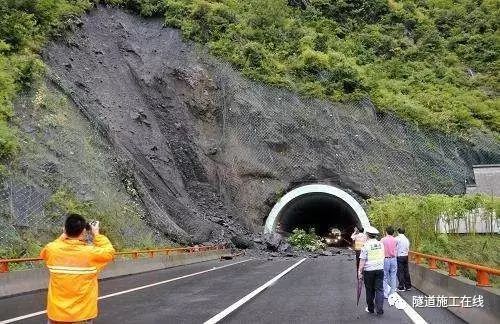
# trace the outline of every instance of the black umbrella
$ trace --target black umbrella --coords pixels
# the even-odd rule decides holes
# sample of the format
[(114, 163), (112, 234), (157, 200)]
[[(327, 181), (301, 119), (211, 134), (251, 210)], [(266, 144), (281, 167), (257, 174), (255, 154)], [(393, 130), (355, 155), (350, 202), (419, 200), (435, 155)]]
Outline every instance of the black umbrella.
[(356, 305), (358, 306), (359, 305), (359, 301), (362, 289), (363, 280), (358, 278), (357, 289), (357, 301)]

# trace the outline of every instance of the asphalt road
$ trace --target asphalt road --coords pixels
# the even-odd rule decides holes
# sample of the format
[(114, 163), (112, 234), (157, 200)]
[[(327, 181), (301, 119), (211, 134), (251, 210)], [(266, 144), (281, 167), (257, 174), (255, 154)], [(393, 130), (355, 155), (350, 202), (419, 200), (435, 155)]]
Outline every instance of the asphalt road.
[[(254, 259), (250, 260), (243, 258), (229, 261), (212, 261), (135, 275), (106, 280), (101, 282), (100, 296), (109, 296), (99, 301), (100, 313), (95, 323), (203, 323), (267, 282), (300, 260), (299, 258)], [(307, 259), (282, 277), (273, 284), (229, 314), (219, 323), (344, 323), (348, 322), (365, 323), (413, 323), (404, 311), (391, 307), (386, 302), (384, 316), (377, 316), (365, 313), (364, 292), (357, 308), (355, 302), (355, 275), (352, 257), (345, 255)], [(0, 323), (4, 320), (9, 319), (43, 310), (45, 306), (45, 290), (13, 297), (0, 299)], [(416, 309), (428, 323), (462, 323), (459, 319), (445, 309)], [(46, 318), (44, 314), (22, 320), (16, 323), (45, 323)], [(400, 294), (411, 304), (411, 296), (421, 292), (414, 291)], [(165, 282), (154, 286), (144, 287), (158, 282)], [(227, 265), (207, 272), (196, 273)], [(143, 288), (133, 291), (127, 291), (137, 287)], [(178, 278), (191, 274), (196, 274), (188, 277)], [(230, 265), (245, 260), (249, 261)], [(180, 278), (169, 282), (163, 281)], [(123, 292), (118, 295), (108, 295)]]

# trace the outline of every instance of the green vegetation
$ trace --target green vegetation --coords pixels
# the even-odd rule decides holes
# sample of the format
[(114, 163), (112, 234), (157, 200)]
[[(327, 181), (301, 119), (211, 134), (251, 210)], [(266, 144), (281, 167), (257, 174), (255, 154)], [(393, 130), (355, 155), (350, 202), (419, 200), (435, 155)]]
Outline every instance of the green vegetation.
[[(75, 212), (81, 214), (88, 220), (95, 219), (101, 222), (102, 233), (108, 236), (117, 250), (155, 247), (159, 244), (154, 238), (151, 230), (143, 230), (145, 226), (139, 208), (132, 203), (123, 203), (119, 197), (109, 197), (109, 193), (104, 197), (91, 201), (81, 202), (68, 188), (61, 188), (53, 194), (46, 207), (46, 213), (56, 221), (62, 222), (62, 218), (66, 213)], [(0, 245), (0, 258), (36, 257), (44, 245), (58, 237), (62, 232), (60, 227), (49, 226), (43, 229), (30, 229), (5, 231), (6, 236)], [(2, 223), (0, 218), (0, 225), (9, 226)], [(139, 229), (143, 231), (134, 232)]]
[(92, 5), (92, 0), (5, 0), (0, 2), (0, 161), (10, 157), (18, 150), (18, 136), (15, 129), (11, 124), (13, 115), (13, 109), (12, 102), (17, 93), (30, 87), (33, 80), (40, 77), (43, 73), (43, 63), (39, 58), (38, 53), (47, 38), (54, 35), (57, 31), (71, 22), (71, 18), (81, 14)]
[[(440, 216), (449, 226), (452, 231), (456, 230), (458, 220), (467, 218), (467, 214), (481, 207), (484, 211), (481, 217), (491, 224), (496, 218), (500, 218), (500, 198), (481, 195), (450, 196), (442, 195), (430, 195), (426, 196), (410, 195), (401, 195), (395, 196), (391, 195), (381, 199), (369, 199), (369, 219), (381, 232), (388, 224), (396, 227), (403, 226), (406, 230), (406, 234), (412, 243), (412, 249), (420, 252), (438, 255), (493, 267), (500, 267), (500, 251), (498, 247), (500, 243), (500, 234), (478, 234), (472, 233), (464, 235), (456, 234), (442, 234), (435, 232), (436, 225)], [(474, 278), (475, 274), (471, 272), (463, 272), (467, 277)], [(466, 226), (473, 230), (474, 226), (469, 221)], [(496, 278), (494, 282), (498, 285), (500, 281)]]
[[(430, 254), (445, 256), (454, 259), (466, 261), (474, 264), (478, 264), (496, 268), (500, 267), (500, 239), (500, 235), (496, 234), (487, 235), (470, 235), (442, 234), (437, 236), (437, 240), (426, 240), (421, 243), (419, 251)], [(461, 269), (461, 274), (471, 279), (475, 280), (475, 271)], [(491, 276), (491, 280), (494, 286), (500, 289), (500, 278), (497, 276)], [(440, 267), (446, 269), (446, 264), (439, 264)]]
[[(0, 242), (0, 257), (17, 257), (36, 256), (43, 245), (60, 235), (64, 214), (68, 212), (79, 212), (87, 218), (101, 220), (103, 232), (108, 235), (117, 249), (140, 248), (169, 245), (169, 241), (153, 232), (144, 219), (144, 212), (137, 203), (138, 195), (131, 177), (127, 170), (114, 160), (114, 154), (110, 152), (109, 145), (65, 95), (50, 83), (42, 81), (32, 85), (33, 90), (18, 97), (20, 113), (16, 120), (23, 129), (32, 129), (29, 133), (18, 131), (19, 141), (23, 144), (16, 155), (16, 160), (23, 161), (24, 166), (20, 169), (15, 162), (9, 168), (9, 178), (13, 179), (14, 191), (31, 184), (51, 190), (51, 196), (46, 206), (40, 206), (37, 199), (22, 200), (26, 210), (37, 210), (32, 214), (23, 214), (18, 212), (17, 216), (28, 216), (35, 226), (29, 228), (13, 226), (12, 213), (8, 207), (0, 211), (0, 231), (2, 235)], [(45, 207), (43, 216), (38, 211), (39, 207)], [(46, 166), (51, 166), (49, 173)]]
[[(464, 134), (471, 128), (488, 129), (498, 135), (500, 128), (498, 61), (500, 41), (496, 26), (500, 15), (499, 3), (491, 0), (475, 1), (471, 0), (371, 1), (310, 0), (306, 10), (289, 7), (286, 0), (273, 1), (259, 0), (238, 1), (230, 0), (104, 0), (100, 2), (127, 7), (145, 16), (165, 16), (166, 25), (180, 28), (186, 37), (207, 45), (211, 52), (229, 61), (248, 77), (295, 90), (307, 95), (335, 100), (356, 99), (369, 96), (379, 109), (393, 111), (406, 119), (432, 128)], [(96, 4), (99, 0), (5, 0), (0, 3), (0, 160), (5, 160), (18, 150), (18, 136), (12, 125), (12, 101), (18, 92), (30, 87), (32, 81), (42, 75), (44, 69), (38, 53), (47, 39), (62, 32), (77, 17)]]
[(121, 4), (137, 11), (146, 16), (164, 15), (166, 24), (181, 29), (185, 37), (207, 45), (212, 53), (229, 61), (248, 77), (295, 90), (307, 95), (335, 100), (356, 99), (369, 96), (380, 110), (389, 110), (410, 121), (447, 132), (465, 133), (472, 128), (488, 129), (498, 133), (500, 129), (500, 103), (497, 96), (499, 85), (498, 73), (499, 37), (497, 23), (500, 17), (500, 7), (497, 1), (449, 0), (388, 0), (359, 0), (347, 2), (338, 0), (310, 0), (306, 10), (289, 7), (286, 1), (249, 0), (245, 1), (221, 0), (113, 0), (114, 4)]
[[(167, 25), (180, 28), (186, 37), (208, 46), (212, 53), (229, 61), (248, 77), (288, 88), (310, 96), (335, 100), (357, 99), (369, 96), (380, 110), (389, 110), (412, 122), (444, 131), (465, 134), (472, 128), (487, 129), (498, 135), (500, 124), (498, 61), (500, 42), (497, 26), (500, 15), (500, 7), (497, 1), (449, 0), (375, 0), (359, 0), (348, 2), (337, 0), (311, 0), (305, 10), (288, 6), (285, 0), (274, 1), (260, 0), (237, 1), (233, 0), (103, 0), (104, 3), (123, 6), (146, 16), (164, 16)], [(46, 39), (58, 33), (76, 17), (94, 5), (99, 0), (5, 0), (0, 5), (0, 159), (8, 156), (16, 150), (17, 145), (15, 132), (7, 125), (12, 116), (12, 100), (18, 91), (29, 86), (31, 80), (44, 70), (37, 54)]]
[(319, 236), (315, 234), (314, 229), (310, 229), (308, 233), (304, 229), (300, 229), (296, 228), (288, 238), (288, 242), (293, 246), (303, 250), (314, 252), (324, 250), (326, 246), (321, 240)]
[[(456, 231), (457, 226), (459, 219), (465, 219), (470, 212), (479, 208), (483, 208), (484, 212), (481, 217), (489, 222), (493, 222), (494, 217), (500, 217), (500, 198), (481, 195), (450, 196), (437, 194), (424, 196), (416, 195), (390, 195), (380, 199), (369, 199), (369, 213), (370, 221), (381, 230), (390, 225), (397, 226), (402, 226), (407, 230), (408, 236), (413, 246), (420, 250), (421, 243), (427, 240), (437, 240), (438, 234), (435, 230), (440, 216), (452, 231)], [(473, 224), (466, 224), (473, 231)]]
[(137, 207), (132, 204), (124, 204), (116, 199), (108, 199), (104, 198), (93, 201), (82, 202), (68, 189), (61, 188), (53, 194), (47, 206), (48, 214), (56, 219), (67, 213), (75, 212), (80, 214), (88, 220), (95, 219), (101, 222), (102, 233), (109, 237), (116, 249), (122, 250), (124, 247), (137, 248), (144, 248), (156, 246), (150, 231), (149, 235), (142, 233), (133, 233), (134, 237), (128, 237), (131, 228), (137, 228), (142, 221), (140, 212)]

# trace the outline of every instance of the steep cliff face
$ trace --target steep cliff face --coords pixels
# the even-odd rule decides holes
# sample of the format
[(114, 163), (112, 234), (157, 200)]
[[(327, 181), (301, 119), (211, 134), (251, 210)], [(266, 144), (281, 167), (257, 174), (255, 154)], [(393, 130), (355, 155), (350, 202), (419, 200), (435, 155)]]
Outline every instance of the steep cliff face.
[(445, 135), (419, 130), (389, 115), (376, 113), (369, 101), (349, 105), (302, 98), (291, 92), (254, 83), (244, 79), (229, 67), (212, 59), (193, 44), (184, 42), (177, 30), (163, 28), (160, 20), (145, 20), (115, 9), (101, 8), (84, 17), (81, 26), (65, 39), (49, 44), (43, 54), (53, 81), (68, 95), (111, 145), (116, 154), (132, 175), (150, 224), (176, 240), (215, 241), (251, 230), (259, 230), (270, 208), (284, 192), (303, 183), (318, 182), (333, 184), (351, 192), (359, 199), (391, 193), (463, 193), (465, 180), (470, 178), (472, 164), (500, 162), (500, 144), (494, 139), (480, 133), (468, 143)]

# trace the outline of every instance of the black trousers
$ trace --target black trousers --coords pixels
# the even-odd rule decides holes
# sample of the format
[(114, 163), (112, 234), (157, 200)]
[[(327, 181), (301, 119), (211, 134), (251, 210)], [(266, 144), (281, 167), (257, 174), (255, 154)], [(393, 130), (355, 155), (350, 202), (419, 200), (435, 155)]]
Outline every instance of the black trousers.
[(375, 270), (371, 271), (363, 271), (364, 282), (366, 290), (366, 300), (369, 312), (373, 313), (375, 310), (379, 314), (383, 314), (383, 305), (384, 299), (383, 282), (384, 274), (383, 270)]
[(398, 285), (398, 289), (402, 290), (404, 289), (408, 289), (412, 287), (408, 264), (408, 256), (398, 256), (397, 259), (397, 271)]

